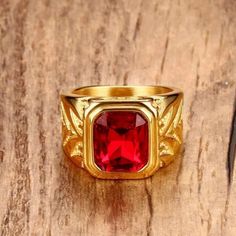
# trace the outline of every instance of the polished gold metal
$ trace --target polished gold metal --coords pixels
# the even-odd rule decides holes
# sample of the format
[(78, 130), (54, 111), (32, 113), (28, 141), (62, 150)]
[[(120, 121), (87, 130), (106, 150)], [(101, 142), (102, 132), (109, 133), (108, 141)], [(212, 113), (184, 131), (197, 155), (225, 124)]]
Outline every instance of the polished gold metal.
[[(62, 124), (63, 148), (66, 155), (75, 163), (81, 167), (85, 168), (93, 176), (104, 179), (138, 179), (147, 177), (153, 174), (161, 167), (168, 165), (180, 152), (182, 144), (182, 130), (183, 126), (182, 117), (183, 93), (179, 89), (159, 86), (89, 86), (87, 87), (82, 87), (61, 95), (61, 110)], [(106, 110), (136, 110), (140, 112), (147, 118), (149, 127), (149, 160), (146, 166), (137, 172), (108, 172), (100, 170), (95, 163), (93, 155), (93, 140), (92, 129), (94, 120), (96, 116)]]

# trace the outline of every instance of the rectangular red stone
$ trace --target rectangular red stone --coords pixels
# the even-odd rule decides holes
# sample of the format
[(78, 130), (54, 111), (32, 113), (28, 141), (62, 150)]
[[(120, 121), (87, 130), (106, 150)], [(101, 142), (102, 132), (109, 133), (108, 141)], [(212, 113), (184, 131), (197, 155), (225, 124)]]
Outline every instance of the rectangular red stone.
[(146, 118), (140, 113), (136, 111), (130, 111), (123, 110), (119, 111), (105, 111), (99, 114), (95, 120), (93, 126), (93, 135), (94, 155), (94, 159), (96, 164), (100, 169), (104, 171), (115, 172), (136, 172), (142, 169), (146, 165), (148, 161), (149, 151), (148, 122)]

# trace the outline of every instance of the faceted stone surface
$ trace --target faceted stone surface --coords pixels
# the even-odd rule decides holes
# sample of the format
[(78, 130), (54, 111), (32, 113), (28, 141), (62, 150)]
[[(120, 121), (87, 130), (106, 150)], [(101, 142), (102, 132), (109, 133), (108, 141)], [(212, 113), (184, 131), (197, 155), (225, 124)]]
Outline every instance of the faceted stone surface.
[(94, 122), (93, 129), (93, 135), (94, 155), (95, 163), (101, 170), (111, 172), (136, 172), (143, 168), (147, 164), (149, 155), (148, 150), (148, 122), (145, 117), (138, 112), (134, 111), (105, 111), (98, 116)]

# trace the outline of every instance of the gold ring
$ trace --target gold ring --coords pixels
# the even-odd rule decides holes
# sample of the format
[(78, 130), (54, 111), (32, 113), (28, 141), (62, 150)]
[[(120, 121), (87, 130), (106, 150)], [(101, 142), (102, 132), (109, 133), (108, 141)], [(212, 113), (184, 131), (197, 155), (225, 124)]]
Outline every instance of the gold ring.
[(61, 95), (61, 107), (63, 146), (65, 154), (77, 165), (85, 169), (92, 175), (98, 178), (107, 179), (138, 179), (150, 176), (154, 173), (161, 167), (165, 166), (175, 159), (180, 152), (182, 144), (182, 114), (183, 94), (179, 89), (167, 87), (155, 86), (90, 86), (86, 87), (82, 87)]

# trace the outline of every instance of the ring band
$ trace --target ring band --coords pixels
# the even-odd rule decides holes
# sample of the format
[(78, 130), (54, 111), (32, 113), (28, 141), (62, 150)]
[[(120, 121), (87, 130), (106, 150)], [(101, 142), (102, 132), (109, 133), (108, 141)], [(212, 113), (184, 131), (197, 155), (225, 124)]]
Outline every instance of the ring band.
[(107, 179), (138, 179), (147, 177), (152, 175), (161, 167), (168, 165), (180, 152), (182, 144), (182, 130), (183, 128), (182, 115), (183, 93), (178, 89), (174, 88), (157, 86), (89, 86), (75, 89), (71, 92), (61, 94), (61, 111), (63, 143), (63, 149), (66, 155), (77, 165), (85, 169), (92, 175), (98, 178)]

